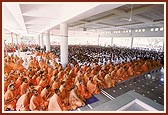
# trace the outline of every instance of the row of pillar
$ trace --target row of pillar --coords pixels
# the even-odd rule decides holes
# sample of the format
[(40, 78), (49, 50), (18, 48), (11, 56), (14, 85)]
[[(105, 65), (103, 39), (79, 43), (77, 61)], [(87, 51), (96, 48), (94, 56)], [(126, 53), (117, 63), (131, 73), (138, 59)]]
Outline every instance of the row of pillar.
[[(68, 27), (66, 23), (62, 23), (61, 25), (60, 23), (60, 35), (61, 39), (60, 50), (60, 52), (61, 63), (63, 67), (64, 69), (68, 63)], [(48, 32), (45, 34), (40, 34), (38, 40), (38, 44), (40, 44), (41, 48), (44, 48), (44, 39), (43, 39), (45, 35), (46, 45), (46, 51), (50, 51), (50, 31), (46, 31)], [(133, 46), (133, 39), (134, 39), (132, 36), (131, 41), (131, 49)], [(113, 38), (111, 38), (111, 47), (113, 44)], [(98, 38), (98, 44), (99, 42), (99, 36)]]
[[(63, 68), (65, 68), (68, 63), (68, 27), (66, 23), (62, 23), (61, 25), (60, 23), (60, 34), (61, 40), (60, 49), (61, 63)], [(38, 46), (39, 44), (41, 48), (44, 48), (44, 40), (45, 38), (46, 51), (50, 51), (50, 31), (46, 31), (48, 32), (44, 34), (40, 34), (38, 37)]]
[[(61, 63), (64, 69), (68, 63), (68, 27), (66, 23), (62, 23), (61, 25), (60, 23), (60, 34), (61, 40), (60, 49)], [(44, 34), (40, 34), (38, 37), (38, 46), (39, 44), (41, 48), (44, 48), (44, 37), (45, 39), (46, 51), (50, 51), (50, 31), (46, 31), (48, 32)], [(133, 38), (132, 36), (131, 43), (131, 49), (133, 45)], [(111, 47), (113, 44), (113, 38), (111, 38)], [(13, 34), (11, 34), (12, 40), (12, 45), (13, 43)], [(99, 35), (98, 37), (98, 45), (99, 43)], [(20, 50), (18, 53), (20, 54)], [(17, 39), (17, 36), (16, 37)]]

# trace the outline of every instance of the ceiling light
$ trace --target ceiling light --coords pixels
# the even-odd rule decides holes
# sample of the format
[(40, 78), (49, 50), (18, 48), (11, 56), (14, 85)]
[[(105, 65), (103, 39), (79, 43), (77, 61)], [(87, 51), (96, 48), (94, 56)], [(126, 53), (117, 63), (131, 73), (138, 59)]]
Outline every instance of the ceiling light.
[(151, 31), (154, 31), (154, 28), (151, 28)]
[(163, 31), (163, 27), (162, 28), (161, 26), (160, 31)]
[(160, 28), (155, 28), (155, 31), (158, 31), (159, 29)]
[(145, 32), (145, 29), (142, 29), (142, 32)]

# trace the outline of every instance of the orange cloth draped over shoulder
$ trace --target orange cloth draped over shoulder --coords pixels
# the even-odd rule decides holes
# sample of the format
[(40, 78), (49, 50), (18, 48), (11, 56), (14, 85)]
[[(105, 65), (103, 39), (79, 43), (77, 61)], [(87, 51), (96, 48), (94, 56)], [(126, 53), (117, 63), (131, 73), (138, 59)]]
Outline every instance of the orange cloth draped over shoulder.
[(60, 102), (59, 98), (57, 94), (54, 94), (51, 98), (48, 105), (48, 111), (62, 111), (61, 107), (60, 106)]

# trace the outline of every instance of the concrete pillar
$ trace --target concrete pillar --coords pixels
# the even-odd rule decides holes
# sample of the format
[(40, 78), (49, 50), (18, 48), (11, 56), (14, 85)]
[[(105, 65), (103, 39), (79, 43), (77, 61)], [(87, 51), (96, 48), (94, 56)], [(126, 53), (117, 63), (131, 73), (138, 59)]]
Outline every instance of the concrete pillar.
[(40, 47), (40, 35), (38, 35), (37, 38), (37, 43)]
[(11, 42), (12, 48), (14, 44), (13, 43), (13, 33), (11, 33)]
[(113, 36), (111, 39), (111, 46), (113, 46)]
[(17, 45), (18, 49), (17, 50), (19, 58), (20, 56), (20, 45), (18, 41), (19, 37), (18, 39), (17, 35), (16, 33)]
[[(13, 33), (11, 33), (12, 45), (12, 50), (14, 48), (13, 37)], [(14, 54), (14, 51), (11, 52)]]
[(46, 37), (46, 51), (50, 51), (50, 31), (48, 31)]
[(44, 43), (43, 36), (43, 32), (40, 36), (40, 44), (41, 48), (44, 48)]
[(131, 49), (133, 47), (133, 43), (134, 37), (132, 37), (131, 40)]
[(99, 46), (99, 43), (100, 35), (98, 35), (98, 41), (97, 45)]
[(61, 25), (60, 23), (60, 32), (61, 38), (60, 49), (61, 53), (60, 51), (61, 57), (61, 63), (63, 68), (65, 68), (68, 63), (68, 27), (66, 23), (62, 23)]

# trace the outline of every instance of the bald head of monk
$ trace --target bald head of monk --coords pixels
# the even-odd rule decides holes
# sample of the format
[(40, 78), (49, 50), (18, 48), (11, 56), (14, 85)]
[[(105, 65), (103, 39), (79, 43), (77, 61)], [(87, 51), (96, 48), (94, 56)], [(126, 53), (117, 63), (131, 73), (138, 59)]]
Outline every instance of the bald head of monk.
[(29, 86), (32, 90), (34, 87), (33, 83), (29, 83)]
[(50, 84), (49, 86), (48, 84), (46, 87), (47, 90), (51, 88)]
[(42, 75), (42, 80), (45, 80), (46, 78), (46, 76), (44, 75)]
[(35, 89), (33, 89), (32, 92), (34, 96), (38, 96), (39, 95), (37, 90)]
[(9, 90), (14, 91), (15, 90), (15, 86), (14, 83), (11, 83), (9, 86)]
[(23, 78), (23, 82), (28, 83), (28, 82), (27, 78)]
[(59, 89), (54, 89), (54, 92), (57, 94), (59, 94), (60, 90), (59, 92)]
[(23, 92), (26, 94), (30, 94), (30, 89), (28, 88)]

